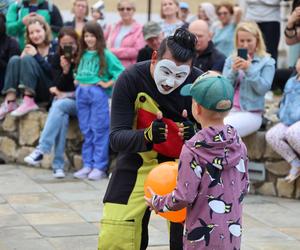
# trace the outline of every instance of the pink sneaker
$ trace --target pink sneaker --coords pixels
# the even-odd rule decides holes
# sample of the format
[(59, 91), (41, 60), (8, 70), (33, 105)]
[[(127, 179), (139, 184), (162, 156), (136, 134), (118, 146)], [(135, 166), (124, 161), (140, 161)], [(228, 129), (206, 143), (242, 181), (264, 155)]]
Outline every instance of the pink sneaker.
[(82, 168), (73, 174), (74, 177), (79, 179), (83, 179), (87, 178), (89, 173), (93, 170), (92, 169), (88, 167), (84, 167)]
[(107, 178), (107, 174), (105, 172), (100, 170), (96, 168), (92, 168), (94, 169), (88, 174), (88, 179), (91, 180), (96, 180), (94, 181), (102, 179)]
[(39, 107), (38, 107), (33, 98), (28, 96), (24, 96), (22, 104), (15, 110), (12, 113), (11, 111), (11, 115), (17, 117), (22, 116), (30, 112), (31, 111), (38, 110)]
[(15, 102), (17, 101), (11, 101), (9, 102), (5, 101), (1, 104), (0, 109), (0, 120), (4, 119), (6, 115), (7, 114), (17, 109), (18, 107), (17, 103)]

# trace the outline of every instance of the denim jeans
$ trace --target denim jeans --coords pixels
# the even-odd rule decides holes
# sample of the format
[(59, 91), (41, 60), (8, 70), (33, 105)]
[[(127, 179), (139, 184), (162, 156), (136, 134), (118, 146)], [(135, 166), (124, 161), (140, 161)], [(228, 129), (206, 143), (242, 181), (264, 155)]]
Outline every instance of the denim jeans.
[(104, 90), (99, 86), (95, 85), (85, 86), (81, 86), (79, 85), (76, 89), (76, 105), (78, 113), (78, 119), (81, 132), (84, 137), (84, 142), (82, 146), (82, 158), (84, 167), (95, 168), (105, 171), (107, 170), (109, 159), (109, 116), (108, 97)]
[(50, 96), (49, 89), (51, 85), (51, 80), (45, 73), (33, 56), (26, 55), (22, 58), (19, 56), (15, 56), (11, 57), (9, 61), (7, 66), (5, 79), (3, 88), (2, 93), (5, 94), (11, 91), (17, 92), (19, 87), (28, 90), (35, 95), (35, 99), (38, 101), (48, 101)]
[(64, 169), (64, 152), (65, 146), (66, 136), (68, 129), (69, 120), (69, 116), (76, 116), (76, 103), (74, 99), (68, 98), (62, 99), (54, 99), (54, 100), (50, 109), (48, 115), (45, 125), (40, 137), (39, 142), (38, 149), (45, 153), (50, 153), (53, 146), (54, 148), (54, 157), (52, 165), (53, 169)]

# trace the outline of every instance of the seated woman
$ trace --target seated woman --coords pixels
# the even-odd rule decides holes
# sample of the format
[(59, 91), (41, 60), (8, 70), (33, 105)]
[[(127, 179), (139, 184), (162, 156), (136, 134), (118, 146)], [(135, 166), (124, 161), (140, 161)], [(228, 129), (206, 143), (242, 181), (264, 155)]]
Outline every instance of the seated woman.
[[(262, 123), (262, 114), (264, 110), (264, 96), (266, 92), (270, 90), (275, 71), (275, 60), (267, 53), (262, 34), (256, 23), (252, 22), (242, 22), (237, 26), (235, 36), (235, 42), (236, 50), (233, 55), (226, 59), (223, 71), (223, 75), (231, 81), (235, 88), (234, 105), (228, 116), (224, 120), (225, 124), (229, 124), (236, 128), (242, 138), (258, 130)], [(243, 49), (245, 58), (237, 56), (239, 49)]]
[(283, 97), (280, 106), (279, 112), (279, 116), (280, 122), (273, 127), (268, 131), (266, 135), (266, 139), (269, 145), (291, 165), (291, 170), (290, 168), (289, 175), (284, 179), (290, 183), (297, 179), (300, 175), (300, 139), (299, 141), (300, 135), (300, 58), (299, 58), (296, 65), (297, 75), (290, 78), (285, 85)]
[(65, 177), (64, 168), (64, 154), (65, 142), (69, 121), (69, 116), (76, 116), (75, 90), (73, 74), (73, 71), (75, 67), (74, 60), (76, 58), (78, 50), (78, 36), (75, 30), (70, 27), (63, 27), (58, 35), (58, 41), (59, 45), (58, 52), (53, 61), (53, 69), (52, 73), (55, 86), (50, 88), (50, 91), (54, 96), (51, 108), (50, 108), (46, 122), (40, 137), (38, 146), (36, 148), (31, 154), (24, 158), (24, 161), (32, 165), (36, 165), (40, 163), (45, 153), (50, 153), (53, 146), (54, 148), (54, 157), (52, 166), (53, 168), (53, 176), (57, 178), (61, 178)]
[[(16, 116), (21, 116), (31, 111), (39, 109), (35, 102), (34, 98), (39, 101), (49, 101), (50, 94), (48, 89), (52, 86), (51, 63), (55, 53), (55, 44), (51, 42), (51, 32), (49, 26), (43, 19), (36, 17), (30, 19), (26, 28), (26, 44), (21, 56), (13, 56), (8, 62), (4, 85), (2, 93), (6, 95), (5, 99), (0, 108), (0, 119), (4, 118), (6, 114), (11, 112), (11, 115)], [(18, 107), (16, 100), (18, 90), (22, 91), (24, 96), (22, 104)]]
[(142, 32), (142, 25), (136, 22), (133, 17), (135, 10), (135, 6), (133, 0), (119, 0), (117, 7), (122, 20), (115, 25), (109, 26), (105, 35), (106, 40), (108, 49), (115, 54), (122, 63), (124, 67), (127, 67), (135, 63), (136, 63), (138, 52), (145, 44)]

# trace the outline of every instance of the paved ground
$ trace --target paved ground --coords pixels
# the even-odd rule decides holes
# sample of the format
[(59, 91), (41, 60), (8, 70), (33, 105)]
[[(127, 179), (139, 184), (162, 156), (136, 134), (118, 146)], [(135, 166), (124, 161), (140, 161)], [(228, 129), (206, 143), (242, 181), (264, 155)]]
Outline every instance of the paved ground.
[[(0, 165), (0, 250), (51, 250), (55, 249), (62, 250), (93, 250), (97, 249), (98, 222), (101, 216), (101, 200), (108, 181), (95, 182), (74, 180), (71, 175), (63, 181), (52, 179), (51, 171), (20, 166)], [(256, 249), (273, 250), (281, 249), (292, 250), (300, 249), (300, 201), (257, 196), (248, 196), (245, 201), (243, 250), (252, 250)], [(165, 221), (158, 216), (154, 215), (151, 220), (150, 231), (150, 250), (167, 250), (168, 239)]]

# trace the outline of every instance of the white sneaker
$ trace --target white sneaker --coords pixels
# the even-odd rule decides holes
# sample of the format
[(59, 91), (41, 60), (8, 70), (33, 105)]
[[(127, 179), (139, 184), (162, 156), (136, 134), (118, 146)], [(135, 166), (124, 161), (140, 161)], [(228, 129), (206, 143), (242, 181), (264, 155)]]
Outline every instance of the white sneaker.
[(32, 153), (24, 158), (24, 161), (29, 164), (35, 166), (36, 166), (42, 161), (43, 157), (43, 152), (38, 149), (35, 149)]
[(62, 169), (56, 169), (55, 171), (54, 169), (53, 176), (53, 177), (58, 178), (64, 178), (65, 176), (64, 170)]

